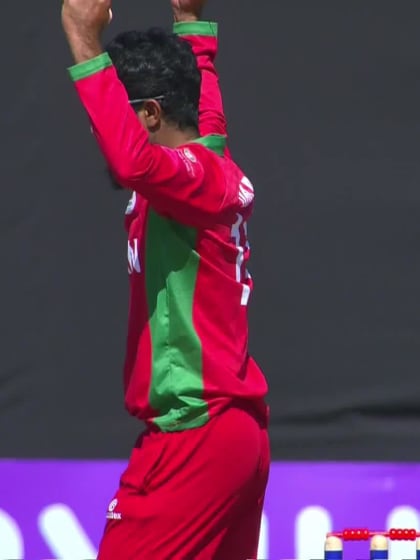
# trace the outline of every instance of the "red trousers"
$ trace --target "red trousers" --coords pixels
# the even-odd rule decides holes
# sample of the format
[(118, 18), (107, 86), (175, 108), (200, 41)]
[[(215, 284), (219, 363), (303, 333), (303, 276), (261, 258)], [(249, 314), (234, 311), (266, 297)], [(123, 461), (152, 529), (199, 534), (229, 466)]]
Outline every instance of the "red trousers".
[(263, 505), (270, 464), (269, 442), (266, 426), (260, 424), (252, 414), (240, 408), (230, 408), (203, 427), (178, 433), (147, 432), (140, 437), (132, 453), (127, 470), (123, 473), (119, 489), (108, 511), (108, 520), (97, 560), (244, 560), (256, 558)]

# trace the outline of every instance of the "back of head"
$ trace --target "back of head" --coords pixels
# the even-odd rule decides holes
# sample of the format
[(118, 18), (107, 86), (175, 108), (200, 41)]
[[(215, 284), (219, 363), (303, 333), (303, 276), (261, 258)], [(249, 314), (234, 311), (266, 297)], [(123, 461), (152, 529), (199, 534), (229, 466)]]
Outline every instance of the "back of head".
[(177, 36), (157, 27), (144, 32), (132, 31), (121, 33), (110, 42), (106, 49), (112, 60), (120, 80), (126, 88), (130, 100), (156, 98), (163, 97), (159, 101), (164, 115), (165, 121), (182, 130), (193, 128), (198, 129), (198, 112), (201, 82), (201, 77), (194, 54), (189, 43)]

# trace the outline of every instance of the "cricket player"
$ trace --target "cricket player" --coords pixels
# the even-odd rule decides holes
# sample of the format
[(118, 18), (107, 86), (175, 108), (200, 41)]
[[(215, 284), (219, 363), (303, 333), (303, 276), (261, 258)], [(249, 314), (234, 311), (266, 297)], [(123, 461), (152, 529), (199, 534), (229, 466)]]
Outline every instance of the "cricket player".
[(128, 465), (108, 509), (106, 525), (98, 556), (99, 560), (244, 560), (256, 557), (263, 504), (269, 471), (268, 411), (265, 402), (267, 386), (263, 373), (249, 354), (247, 311), (253, 283), (247, 268), (250, 252), (246, 227), (254, 206), (254, 187), (232, 159), (226, 145), (227, 132), (215, 63), (218, 45), (216, 24), (199, 20), (206, 0), (175, 0), (171, 2), (175, 19), (173, 34), (160, 29), (121, 33), (104, 50), (100, 37), (111, 19), (111, 0), (63, 0), (62, 21), (75, 64), (68, 70), (114, 182), (131, 193), (125, 219), (128, 236), (128, 265), (130, 292), (127, 349), (124, 373), (125, 404), (130, 414), (145, 422), (147, 428), (136, 442)]

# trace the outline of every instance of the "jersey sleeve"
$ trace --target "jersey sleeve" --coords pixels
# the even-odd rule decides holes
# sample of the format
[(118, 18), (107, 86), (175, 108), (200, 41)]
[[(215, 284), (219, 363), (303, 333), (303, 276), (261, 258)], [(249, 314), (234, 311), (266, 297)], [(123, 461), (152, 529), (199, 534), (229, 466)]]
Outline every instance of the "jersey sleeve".
[[(200, 21), (198, 22), (182, 22), (174, 24), (174, 32), (189, 42), (193, 49), (202, 78), (199, 113), (199, 126), (201, 136), (214, 135), (221, 135), (227, 138), (227, 124), (224, 110), (223, 101), (218, 74), (215, 66), (215, 62), (218, 52), (218, 23)], [(229, 150), (226, 147), (225, 156), (230, 156)]]
[[(150, 143), (148, 134), (129, 103), (127, 92), (118, 77), (108, 53), (103, 53), (99, 57), (72, 67), (68, 70), (75, 84), (76, 90), (90, 120), (93, 133), (112, 173), (121, 186), (137, 192), (149, 201), (156, 211), (184, 223), (196, 226), (206, 225), (220, 219), (222, 213), (232, 210), (236, 203), (235, 197), (229, 192), (221, 167), (217, 163), (217, 157), (208, 149), (199, 143), (192, 143), (178, 149), (171, 149)], [(222, 155), (224, 147), (220, 142), (214, 149), (220, 149)]]

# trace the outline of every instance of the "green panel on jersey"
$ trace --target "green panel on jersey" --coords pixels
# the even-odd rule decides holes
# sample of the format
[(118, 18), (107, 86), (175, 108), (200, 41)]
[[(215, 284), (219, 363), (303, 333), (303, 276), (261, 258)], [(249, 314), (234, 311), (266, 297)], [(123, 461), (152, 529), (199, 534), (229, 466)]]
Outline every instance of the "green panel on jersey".
[(209, 420), (208, 407), (203, 397), (202, 352), (201, 342), (193, 324), (193, 303), (200, 258), (195, 249), (197, 236), (197, 231), (160, 216), (152, 210), (149, 210), (146, 240), (146, 260), (145, 265), (146, 285), (152, 346), (152, 379), (149, 397), (150, 406), (160, 414), (154, 421), (163, 431), (177, 431), (202, 426)]
[(203, 145), (212, 151), (221, 156), (223, 156), (227, 144), (227, 140), (225, 136), (219, 135), (209, 135), (207, 136), (201, 137), (193, 141), (193, 143), (198, 143)]

